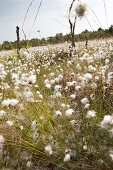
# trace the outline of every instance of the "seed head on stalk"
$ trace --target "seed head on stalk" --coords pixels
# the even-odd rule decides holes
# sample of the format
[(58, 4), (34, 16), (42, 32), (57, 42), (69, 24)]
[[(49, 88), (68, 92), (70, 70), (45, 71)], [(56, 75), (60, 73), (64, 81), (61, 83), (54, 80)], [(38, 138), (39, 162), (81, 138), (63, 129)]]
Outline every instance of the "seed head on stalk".
[(85, 2), (80, 0), (80, 2), (79, 0), (75, 8), (75, 11), (78, 17), (83, 17), (85, 14), (87, 10), (87, 6)]

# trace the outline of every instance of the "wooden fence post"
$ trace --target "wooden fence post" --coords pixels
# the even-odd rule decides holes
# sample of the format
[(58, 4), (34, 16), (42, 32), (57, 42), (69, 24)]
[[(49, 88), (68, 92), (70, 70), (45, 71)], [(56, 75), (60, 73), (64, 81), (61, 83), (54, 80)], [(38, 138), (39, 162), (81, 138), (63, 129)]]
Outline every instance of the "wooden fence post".
[(19, 31), (19, 27), (17, 25), (16, 29), (17, 41), (17, 55), (19, 59), (20, 57), (20, 42)]

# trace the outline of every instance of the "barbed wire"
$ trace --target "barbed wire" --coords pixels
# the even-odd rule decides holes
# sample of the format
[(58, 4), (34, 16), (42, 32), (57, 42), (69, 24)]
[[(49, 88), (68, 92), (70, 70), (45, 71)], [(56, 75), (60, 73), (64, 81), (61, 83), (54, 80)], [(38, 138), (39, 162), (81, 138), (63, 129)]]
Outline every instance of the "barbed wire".
[[(24, 27), (27, 17), (29, 11), (31, 7), (35, 0), (32, 0), (29, 5), (26, 11), (22, 26), (22, 30), (25, 40), (27, 40), (27, 39), (30, 35), (37, 19), (39, 13), (43, 2), (43, 0), (40, 0), (40, 1), (36, 14), (32, 25), (29, 31), (28, 36), (27, 38), (26, 34), (24, 30)], [(102, 27), (98, 17), (92, 8), (88, 5), (91, 11), (95, 17), (96, 18), (96, 22), (93, 18), (93, 20), (95, 23), (96, 24), (101, 27)], [(108, 23), (107, 12), (105, 0), (103, 0), (105, 12), (107, 24), (108, 27)], [(87, 17), (85, 15), (86, 20), (88, 23), (92, 31), (94, 31), (92, 25), (89, 21)], [(75, 1), (76, 0), (72, 0), (71, 7), (70, 5), (69, 11), (69, 15), (70, 15), (73, 5)], [(63, 24), (61, 25), (68, 27), (66, 25), (62, 23), (58, 20), (56, 19), (54, 19), (55, 21), (61, 24)]]
[(22, 31), (25, 39), (26, 41), (26, 37), (27, 37), (24, 30), (24, 26), (28, 13), (30, 8), (34, 2), (36, 0), (32, 0), (29, 5), (26, 11), (25, 15), (22, 26)]
[(106, 4), (105, 0), (103, 0), (105, 12), (105, 15), (107, 26), (108, 29), (108, 20), (107, 13)]
[(97, 20), (100, 27), (102, 27), (102, 26), (96, 14), (92, 8), (88, 5), (90, 10), (91, 10)]
[(29, 31), (28, 37), (29, 37), (34, 26), (36, 21), (41, 8), (43, 0), (41, 0), (39, 4), (39, 6), (37, 10), (37, 12), (34, 19), (33, 23), (30, 30)]
[(86, 20), (88, 23), (92, 31), (94, 31), (91, 24), (88, 19), (87, 16), (85, 16)]

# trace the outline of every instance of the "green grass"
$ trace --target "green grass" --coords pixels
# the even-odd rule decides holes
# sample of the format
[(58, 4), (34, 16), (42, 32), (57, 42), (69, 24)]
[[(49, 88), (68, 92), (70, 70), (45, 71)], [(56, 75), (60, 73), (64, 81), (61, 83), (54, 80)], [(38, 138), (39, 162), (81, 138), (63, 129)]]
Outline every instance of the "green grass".
[[(0, 109), (6, 111), (7, 115), (0, 118), (0, 134), (4, 135), (5, 141), (0, 162), (0, 168), (5, 167), (12, 169), (18, 169), (20, 170), (27, 169), (26, 165), (29, 160), (33, 163), (30, 169), (40, 168), (38, 169), (61, 170), (63, 169), (68, 170), (97, 170), (113, 170), (113, 165), (112, 160), (109, 155), (109, 151), (112, 150), (113, 146), (112, 138), (109, 134), (108, 129), (100, 129), (100, 123), (106, 114), (112, 115), (113, 111), (113, 101), (112, 82), (109, 86), (105, 84), (103, 77), (99, 76), (99, 80), (95, 80), (94, 77), (99, 75), (100, 68), (105, 66), (105, 62), (102, 60), (95, 59), (94, 62), (89, 64), (87, 60), (81, 60), (81, 58), (85, 52), (85, 51), (90, 55), (96, 55), (99, 49), (94, 44), (94, 49), (89, 47), (86, 51), (86, 49), (79, 48), (76, 55), (73, 55), (73, 59), (69, 59), (68, 54), (64, 52), (61, 53), (59, 49), (50, 50), (46, 53), (35, 53), (33, 61), (27, 61), (23, 58), (20, 64), (14, 58), (10, 56), (10, 60), (13, 62), (12, 66), (8, 66), (6, 71), (14, 69), (21, 77), (22, 72), (29, 74), (30, 70), (37, 74), (37, 88), (32, 84), (27, 85), (30, 88), (34, 95), (33, 102), (29, 102), (22, 96), (18, 95), (18, 93), (22, 95), (26, 85), (18, 85), (19, 90), (15, 91), (15, 86), (11, 79), (11, 72), (7, 74), (6, 78), (1, 83), (6, 83), (11, 87), (8, 89), (2, 89), (0, 86), (0, 91), (3, 95), (1, 101), (8, 98), (15, 98), (19, 100), (19, 105), (12, 107), (13, 106), (6, 107), (0, 106)], [(89, 81), (83, 88), (77, 75), (84, 76), (88, 71), (88, 66), (90, 65), (96, 67), (96, 71), (92, 73), (93, 79)], [(63, 80), (53, 85), (51, 89), (47, 89), (44, 83), (45, 79), (51, 80), (52, 79), (58, 77), (59, 73), (63, 75)], [(54, 92), (54, 86), (59, 83), (62, 87), (62, 97), (54, 99), (50, 97)], [(82, 89), (78, 91), (73, 87), (69, 87), (66, 91), (65, 89), (66, 83), (70, 81), (76, 81), (77, 85), (81, 85)], [(65, 117), (65, 112), (68, 108), (61, 107), (61, 103), (64, 103), (74, 110), (74, 114), (69, 117)], [(112, 54), (108, 55), (109, 61), (105, 74), (105, 78), (107, 79), (107, 75), (112, 69)], [(89, 98), (90, 104), (90, 108), (85, 110), (80, 100), (85, 97)], [(71, 149), (71, 160), (68, 162), (64, 162), (65, 150), (67, 149)], [(89, 109), (96, 111), (96, 117), (88, 119), (86, 116)], [(45, 152), (45, 147), (49, 144), (51, 145), (53, 153), (50, 155)], [(45, 67), (45, 64), (50, 60), (53, 53), (55, 54), (53, 59), (54, 63), (52, 61), (49, 66)], [(54, 111), (61, 110), (62, 116), (54, 117)], [(6, 124), (6, 120), (13, 120), (14, 125), (10, 127)], [(31, 125), (34, 120), (36, 120), (37, 124), (34, 131), (31, 129)], [(36, 93), (37, 89), (43, 95), (43, 99), (40, 99)], [(69, 96), (74, 93), (78, 94), (77, 95), (76, 99), (72, 100)], [(105, 52), (109, 52), (107, 43), (104, 47)], [(0, 60), (6, 65), (9, 59), (5, 59)], [(91, 84), (95, 82), (97, 86), (96, 88), (91, 88)], [(68, 67), (67, 62), (72, 60), (72, 64)], [(81, 69), (80, 71), (76, 66), (79, 62)], [(75, 123), (72, 127), (70, 121), (74, 120)], [(36, 73), (36, 69), (40, 69), (40, 74)], [(50, 76), (50, 72), (55, 73), (53, 77)], [(91, 96), (92, 93), (95, 97), (92, 101)], [(36, 133), (37, 137), (33, 138), (34, 133)], [(84, 145), (88, 148), (85, 150), (83, 149)], [(44, 61), (44, 56), (48, 57)], [(76, 75), (71, 76), (71, 72)], [(25, 62), (28, 66), (24, 67)], [(57, 60), (61, 57), (61, 61)], [(34, 61), (38, 61), (37, 65)]]

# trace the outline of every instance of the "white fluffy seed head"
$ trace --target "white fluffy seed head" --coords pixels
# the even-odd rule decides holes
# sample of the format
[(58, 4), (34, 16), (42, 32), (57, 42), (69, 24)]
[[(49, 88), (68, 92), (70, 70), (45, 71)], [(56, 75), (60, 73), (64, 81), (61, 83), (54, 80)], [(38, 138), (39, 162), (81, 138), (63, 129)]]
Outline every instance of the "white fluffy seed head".
[(50, 155), (52, 155), (53, 152), (52, 149), (51, 145), (47, 145), (46, 147), (45, 145), (45, 152)]
[(86, 109), (88, 109), (90, 106), (90, 104), (87, 104), (83, 107)]
[(37, 120), (33, 120), (31, 124), (31, 127), (32, 131), (35, 131), (36, 127), (38, 124)]
[(113, 123), (113, 117), (110, 115), (105, 115), (102, 121), (101, 122), (100, 126), (102, 127), (100, 128), (105, 128), (109, 125), (112, 125)]
[(71, 94), (70, 97), (73, 101), (76, 97), (76, 94)]
[(67, 153), (64, 158), (64, 162), (69, 162), (71, 158), (70, 154), (68, 153)]
[(87, 6), (85, 2), (81, 1), (79, 1), (76, 6), (75, 10), (78, 17), (83, 17), (85, 14), (87, 10)]
[(89, 104), (89, 102), (88, 98), (84, 97), (86, 98), (81, 99), (81, 103), (84, 105)]
[(5, 140), (3, 136), (3, 135), (0, 134), (0, 144), (3, 144)]
[(87, 150), (87, 145), (84, 145), (83, 148), (83, 150)]
[(45, 85), (47, 89), (50, 89), (51, 88), (51, 84), (48, 83)]
[(35, 84), (36, 82), (36, 75), (31, 75), (27, 78), (27, 82), (31, 84)]
[(55, 92), (61, 91), (61, 85), (55, 85)]
[(74, 112), (74, 110), (72, 109), (68, 109), (67, 111), (66, 109), (65, 115), (67, 116), (71, 116)]
[(26, 165), (28, 167), (26, 168), (31, 168), (32, 164), (31, 160), (30, 162), (29, 160)]
[(92, 118), (96, 116), (96, 112), (93, 110), (89, 110), (87, 113), (87, 118)]
[(55, 111), (55, 116), (61, 116), (62, 115), (61, 111)]
[(6, 122), (9, 127), (13, 126), (14, 122), (13, 124), (13, 121), (9, 120), (7, 121)]
[(5, 116), (7, 114), (4, 110), (0, 110), (0, 117)]
[(3, 107), (10, 106), (15, 106), (20, 102), (16, 99), (5, 99), (7, 100), (3, 100), (1, 104)]
[(88, 82), (89, 81), (92, 79), (92, 75), (90, 73), (86, 73), (84, 76), (84, 80)]

